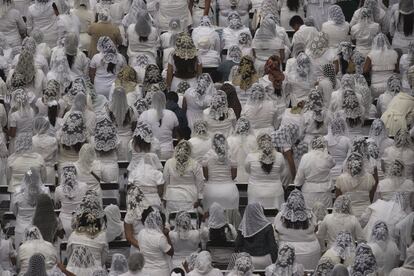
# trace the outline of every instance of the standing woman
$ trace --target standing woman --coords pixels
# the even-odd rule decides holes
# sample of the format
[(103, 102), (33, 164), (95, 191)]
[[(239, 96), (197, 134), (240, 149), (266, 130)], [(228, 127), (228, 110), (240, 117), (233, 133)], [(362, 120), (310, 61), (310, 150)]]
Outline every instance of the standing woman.
[(115, 80), (117, 75), (120, 71), (122, 67), (126, 64), (125, 60), (123, 56), (117, 52), (117, 48), (111, 39), (107, 36), (103, 36), (99, 38), (97, 45), (98, 53), (94, 55), (90, 63), (89, 76), (92, 82), (95, 86), (96, 93), (103, 95), (108, 98), (111, 86), (111, 85)]
[(242, 106), (244, 106), (249, 96), (248, 92), (252, 85), (259, 80), (259, 76), (255, 68), (253, 58), (249, 56), (243, 56), (240, 61), (239, 65), (233, 67), (231, 71), (229, 76), (229, 80), (236, 89), (238, 97)]
[(56, 187), (54, 195), (54, 199), (56, 207), (60, 209), (59, 217), (62, 223), (63, 228), (65, 232), (65, 240), (67, 240), (72, 232), (72, 215), (79, 206), (82, 200), (85, 195), (88, 188), (86, 184), (77, 180), (77, 174), (76, 169), (73, 164), (69, 164), (62, 167), (61, 171), (60, 180), (60, 185)]
[(331, 5), (328, 10), (328, 21), (322, 24), (321, 32), (327, 33), (329, 44), (329, 48), (336, 50), (339, 44), (339, 43), (350, 40), (349, 35), (350, 27), (348, 22), (346, 22), (345, 17), (343, 13), (341, 8), (337, 5)]
[(321, 249), (317, 238), (315, 234), (316, 223), (316, 219), (315, 217), (305, 204), (305, 201), (301, 192), (295, 189), (290, 194), (286, 202), (282, 206), (280, 211), (275, 218), (274, 223), (275, 232), (279, 235), (279, 240), (282, 245), (287, 244), (291, 245), (295, 248), (296, 258), (297, 262), (303, 265), (305, 270), (314, 269), (318, 263), (321, 253)]
[(320, 202), (324, 204), (326, 208), (332, 207), (332, 190), (330, 174), (331, 169), (335, 166), (335, 162), (326, 149), (326, 144), (325, 140), (321, 135), (316, 137), (311, 140), (311, 151), (302, 156), (295, 180), (295, 186), (300, 186), (307, 206), (314, 207), (315, 203)]
[(74, 5), (72, 11), (71, 9), (71, 14), (75, 15), (78, 17), (80, 25), (79, 44), (79, 49), (84, 52), (88, 51), (90, 47), (91, 38), (89, 34), (88, 33), (88, 28), (90, 24), (94, 21), (94, 16), (92, 10), (90, 9), (90, 5), (88, 0), (74, 0)]
[(14, 0), (7, 0), (3, 2), (2, 6), (0, 9), (0, 32), (4, 34), (6, 40), (8, 45), (11, 47), (21, 46), (22, 40), (26, 34), (26, 25), (22, 17), (26, 14), (21, 14), (16, 8), (15, 10), (15, 5)]
[(330, 119), (328, 114), (327, 109), (324, 105), (323, 97), (320, 90), (314, 89), (310, 92), (306, 106), (307, 110), (304, 114), (304, 132), (305, 136), (303, 141), (309, 144), (314, 137), (322, 135), (326, 135), (328, 131), (328, 124)]
[(236, 179), (237, 183), (247, 183), (249, 175), (245, 170), (244, 166), (244, 162), (248, 154), (254, 151), (257, 147), (256, 137), (252, 131), (250, 123), (248, 119), (244, 117), (238, 119), (236, 124), (234, 133), (228, 137), (227, 142), (228, 140), (230, 154), (237, 162), (237, 177)]
[[(223, 29), (222, 40), (223, 50), (228, 50), (232, 45), (238, 45), (239, 39), (239, 35), (244, 32), (246, 32), (250, 34), (250, 29), (249, 31), (248, 25), (243, 24), (242, 21), (241, 17), (239, 13), (235, 11), (230, 11), (227, 16), (227, 23), (228, 25)], [(228, 54), (226, 53), (228, 52), (224, 51), (223, 54)], [(226, 1), (228, 0), (223, 0)]]
[(157, 60), (157, 51), (160, 46), (160, 40), (157, 29), (152, 25), (151, 19), (149, 14), (146, 10), (137, 14), (137, 22), (129, 26), (127, 31), (128, 41), (128, 49), (127, 53), (129, 58), (130, 64), (134, 61), (137, 56), (142, 55), (147, 56), (150, 64), (156, 64)]
[(373, 16), (371, 11), (366, 8), (361, 8), (361, 18), (358, 23), (353, 26), (352, 27), (350, 32), (352, 41), (356, 44), (355, 50), (361, 53), (364, 57), (370, 52), (373, 40), (376, 35), (380, 32), (380, 28), (379, 24), (373, 21)]
[(391, 14), (390, 23), (390, 34), (393, 36), (392, 45), (394, 49), (398, 48), (402, 50), (404, 54), (408, 52), (410, 42), (412, 42), (414, 38), (414, 31), (413, 33), (414, 25), (414, 19), (413, 21), (414, 13), (414, 5), (412, 1), (406, 0), (399, 1), (398, 10), (397, 9)]
[(245, 160), (245, 171), (249, 174), (248, 187), (248, 202), (252, 203), (256, 202), (261, 204), (264, 208), (275, 209), (273, 208), (279, 209), (284, 201), (284, 192), (281, 180), (281, 175), (285, 167), (285, 161), (282, 154), (276, 151), (273, 146), (271, 137), (267, 134), (262, 134), (257, 137), (257, 142), (258, 152), (253, 152), (248, 154)]
[(176, 37), (175, 49), (170, 55), (168, 62), (167, 73), (167, 77), (166, 81), (170, 91), (174, 91), (178, 88), (178, 84), (182, 81), (189, 82), (190, 86), (195, 87), (196, 83), (196, 77), (201, 74), (202, 70), (202, 66), (197, 57), (197, 50), (191, 37), (186, 33), (181, 33)]
[(132, 107), (128, 106), (127, 97), (125, 89), (121, 87), (117, 87), (114, 91), (111, 98), (108, 109), (110, 118), (114, 122), (117, 127), (118, 136), (119, 140), (119, 145), (117, 149), (118, 160), (128, 160), (128, 144), (132, 137), (133, 132), (136, 126), (136, 119)]
[[(292, 27), (289, 24), (291, 18), (296, 15), (300, 16), (301, 18), (305, 18), (305, 14), (304, 9), (305, 4), (303, 0), (279, 0), (278, 3), (278, 7), (280, 11), (280, 26), (284, 28), (287, 31), (293, 31)], [(266, 11), (261, 11), (264, 12)]]
[(387, 81), (390, 76), (395, 72), (399, 72), (398, 61), (398, 55), (396, 51), (392, 49), (387, 38), (383, 33), (379, 33), (373, 40), (371, 50), (368, 54), (364, 65), (363, 74), (371, 74), (371, 85), (372, 97), (375, 99), (385, 91), (387, 87)]
[(175, 148), (174, 156), (165, 163), (164, 168), (165, 191), (164, 196), (167, 211), (172, 212), (183, 210), (191, 210), (199, 206), (202, 198), (204, 177), (203, 176), (202, 168), (198, 162), (191, 158), (191, 144), (187, 141), (180, 141)]
[(56, 13), (53, 7), (54, 2), (50, 0), (36, 0), (35, 3), (29, 6), (27, 14), (27, 30), (29, 34), (31, 33), (34, 28), (39, 29), (44, 35), (44, 41), (51, 49), (57, 45), (58, 35), (58, 18)]
[(74, 163), (77, 173), (77, 179), (87, 184), (88, 190), (92, 190), (101, 196), (102, 194), (99, 177), (100, 173), (98, 171), (99, 167), (98, 166), (98, 162), (96, 162), (96, 154), (95, 149), (92, 144), (86, 143), (81, 148), (79, 152), (79, 156), (78, 160)]
[(224, 208), (228, 210), (233, 210), (238, 209), (239, 203), (239, 193), (234, 181), (237, 175), (237, 163), (233, 156), (230, 156), (228, 144), (224, 135), (220, 133), (215, 133), (212, 138), (211, 148), (204, 157), (202, 162), (204, 177), (207, 181), (204, 186), (203, 193), (203, 207), (207, 209), (215, 202), (219, 204)]

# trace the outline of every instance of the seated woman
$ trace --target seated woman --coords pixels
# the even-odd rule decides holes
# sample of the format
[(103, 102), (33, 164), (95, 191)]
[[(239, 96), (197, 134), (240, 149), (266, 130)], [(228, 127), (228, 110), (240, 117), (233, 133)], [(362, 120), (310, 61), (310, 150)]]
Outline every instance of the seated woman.
[(295, 248), (287, 243), (279, 248), (277, 261), (273, 264), (269, 266), (265, 269), (265, 276), (280, 275), (304, 276), (304, 270), (303, 265), (296, 263)]
[(259, 276), (259, 274), (253, 274), (253, 271), (255, 268), (252, 258), (252, 257), (249, 253), (243, 252), (239, 254), (237, 254), (237, 258), (234, 263), (234, 266), (230, 272), (227, 276)]
[(275, 232), (279, 235), (279, 240), (282, 245), (286, 243), (292, 245), (295, 249), (297, 260), (297, 262), (303, 265), (305, 269), (314, 269), (319, 261), (321, 250), (318, 240), (315, 234), (316, 218), (309, 209), (307, 209), (302, 193), (298, 190), (294, 189), (290, 194), (286, 202), (282, 206), (281, 210), (277, 215), (274, 221)]
[(271, 224), (264, 214), (262, 206), (258, 203), (252, 203), (247, 205), (241, 222), (238, 231), (235, 252), (245, 252), (251, 255), (254, 266), (257, 269), (264, 269), (268, 266), (276, 261), (278, 247), (274, 235), (274, 230)]
[(340, 231), (336, 237), (336, 239), (322, 257), (322, 258), (326, 258), (330, 260), (334, 265), (339, 264), (343, 264), (346, 266), (350, 266), (354, 262), (355, 252), (355, 246), (354, 241), (350, 232), (346, 231)]
[(160, 212), (154, 208), (147, 216), (144, 222), (144, 228), (139, 233), (137, 239), (141, 254), (143, 254), (146, 261), (142, 271), (150, 276), (170, 276), (170, 259), (174, 254), (174, 249), (168, 234), (168, 230), (166, 230)]
[(373, 176), (367, 172), (364, 167), (364, 163), (363, 158), (359, 153), (351, 153), (346, 161), (345, 171), (337, 178), (336, 183), (336, 196), (344, 194), (350, 196), (352, 205), (352, 210), (354, 215), (359, 219), (365, 209), (369, 206), (373, 199), (377, 184)]
[(317, 235), (319, 240), (322, 247), (323, 248), (326, 242), (329, 249), (334, 243), (339, 232), (344, 231), (351, 233), (353, 240), (358, 241), (365, 240), (365, 236), (358, 220), (352, 213), (351, 199), (345, 195), (340, 195), (335, 201), (333, 208), (333, 213), (326, 215), (322, 222), (319, 224), (318, 229)]
[(184, 262), (186, 257), (192, 253), (198, 250), (201, 240), (200, 231), (193, 229), (191, 222), (191, 218), (188, 212), (183, 211), (178, 213), (175, 220), (175, 225), (174, 230), (169, 232), (169, 237), (172, 245), (174, 249), (174, 255), (172, 260), (174, 267), (178, 267)]

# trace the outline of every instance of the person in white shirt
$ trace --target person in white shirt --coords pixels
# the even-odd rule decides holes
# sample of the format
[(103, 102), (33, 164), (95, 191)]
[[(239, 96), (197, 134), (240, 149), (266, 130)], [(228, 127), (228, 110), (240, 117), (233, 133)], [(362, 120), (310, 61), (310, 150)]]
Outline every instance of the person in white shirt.
[(304, 44), (305, 46), (312, 41), (313, 37), (317, 35), (319, 31), (315, 28), (310, 19), (306, 19), (304, 20), (299, 16), (293, 16), (290, 20), (289, 24), (295, 32), (292, 39), (292, 45), (294, 45), (300, 43)]
[(328, 21), (322, 24), (321, 31), (328, 35), (329, 43), (329, 47), (333, 49), (337, 48), (340, 42), (349, 41), (349, 32), (350, 28), (349, 23), (345, 21), (345, 17), (343, 13), (341, 8), (337, 5), (331, 5), (328, 10)]

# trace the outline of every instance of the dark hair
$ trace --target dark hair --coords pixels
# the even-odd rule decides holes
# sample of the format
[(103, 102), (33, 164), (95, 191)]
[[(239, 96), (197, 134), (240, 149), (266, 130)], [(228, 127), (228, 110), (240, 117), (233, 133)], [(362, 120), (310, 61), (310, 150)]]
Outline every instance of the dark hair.
[(362, 120), (361, 121), (361, 117), (356, 117), (358, 118), (346, 118), (346, 121), (348, 125), (352, 128), (353, 128), (361, 124)]
[(273, 162), (270, 164), (266, 164), (262, 162), (259, 163), (261, 163), (261, 167), (264, 172), (266, 172), (266, 174), (270, 174), (270, 173), (272, 170), (273, 166)]
[(303, 25), (304, 23), (303, 19), (300, 16), (296, 15), (292, 17), (289, 22), (289, 24), (293, 29), (293, 26), (298, 25)]
[(147, 217), (154, 209), (150, 206), (142, 212), (141, 219), (142, 224), (144, 224)]
[(216, 245), (218, 246), (226, 242), (227, 240), (225, 230), (230, 231), (228, 224), (225, 224), (223, 227), (216, 229), (209, 228), (209, 238), (211, 245), (216, 246)]
[(6, 82), (6, 78), (7, 80), (5, 73), (3, 69), (0, 69), (0, 78), (5, 82)]
[(305, 221), (299, 221), (293, 222), (283, 217), (282, 218), (282, 222), (284, 226), (285, 227), (289, 229), (300, 229), (305, 230), (309, 228), (309, 219), (308, 219)]
[(189, 79), (195, 77), (197, 73), (196, 68), (197, 61), (197, 57), (191, 58), (193, 59), (188, 59), (186, 60), (181, 58), (174, 54), (173, 58), (175, 65), (176, 69), (175, 76), (179, 78), (185, 79)]
[(324, 124), (323, 120), (322, 122), (318, 121), (315, 120), (316, 128), (316, 129), (320, 129)]
[(58, 116), (58, 111), (59, 107), (58, 105), (54, 105), (52, 106), (48, 106), (47, 114), (49, 121), (52, 126), (54, 126), (56, 125), (56, 121)]
[(144, 152), (150, 152), (151, 148), (151, 143), (148, 143), (143, 140), (140, 136), (134, 136), (133, 139), (133, 143), (134, 147), (136, 146), (140, 147), (138, 148)]
[(185, 273), (183, 269), (178, 267), (174, 268), (171, 272), (172, 274), (172, 272), (180, 274), (181, 276), (185, 276)]
[(148, 37), (140, 36), (139, 37), (139, 42), (144, 42), (148, 41)]
[(287, 0), (287, 4), (286, 2), (288, 8), (289, 8), (290, 11), (294, 11), (297, 12), (299, 8), (299, 0)]
[(73, 65), (76, 57), (75, 55), (70, 55), (66, 54), (66, 56), (69, 66), (69, 68), (72, 68)]
[(79, 220), (78, 228), (83, 226), (84, 227), (88, 226), (89, 225), (96, 225), (94, 226), (98, 228), (98, 231), (101, 231), (102, 229), (102, 224), (101, 219), (98, 218), (91, 221), (91, 219), (89, 215), (90, 214), (86, 212), (82, 214)]
[(107, 72), (110, 73), (115, 74), (115, 70), (116, 64), (110, 62), (109, 64), (108, 62), (107, 68)]
[(409, 36), (412, 35), (413, 31), (414, 23), (414, 13), (406, 14), (401, 14), (400, 12), (399, 17), (399, 24), (403, 19), (403, 28), (404, 34), (405, 36)]
[(168, 92), (166, 95), (166, 100), (168, 101), (172, 101), (176, 103), (178, 103), (179, 99), (178, 94), (176, 92), (170, 91), (172, 92)]

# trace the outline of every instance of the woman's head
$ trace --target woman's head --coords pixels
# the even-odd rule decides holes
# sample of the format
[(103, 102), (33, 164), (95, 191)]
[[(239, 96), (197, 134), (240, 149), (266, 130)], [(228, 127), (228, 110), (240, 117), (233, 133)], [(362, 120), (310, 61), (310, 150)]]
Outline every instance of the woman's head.
[(175, 222), (177, 233), (178, 231), (179, 238), (184, 239), (188, 238), (187, 237), (187, 233), (192, 229), (191, 218), (190, 214), (189, 213), (185, 211), (182, 211), (177, 214)]
[(43, 98), (44, 102), (48, 103), (48, 104), (53, 101), (57, 101), (59, 96), (60, 86), (59, 82), (53, 79), (52, 79), (47, 82), (47, 84), (46, 88), (43, 92)]
[(114, 90), (111, 101), (109, 105), (109, 108), (112, 114), (115, 118), (115, 121), (118, 127), (123, 127), (124, 125), (129, 108), (127, 101), (126, 93), (124, 88), (122, 87), (116, 87)]
[(34, 55), (36, 54), (36, 41), (31, 37), (26, 37), (22, 42), (22, 51), (28, 51)]
[(360, 175), (363, 171), (363, 156), (356, 152), (352, 152), (347, 159), (346, 164), (347, 170), (351, 176), (356, 176)]
[(387, 90), (395, 94), (399, 93), (401, 90), (402, 86), (402, 82), (399, 74), (393, 74), (388, 78), (387, 83)]
[(230, 46), (227, 53), (227, 58), (225, 59), (232, 61), (237, 64), (239, 64), (242, 56), (242, 52), (239, 46), (235, 45), (231, 45), (233, 46)]
[(222, 133), (217, 133), (213, 135), (212, 140), (212, 148), (217, 155), (218, 157), (219, 162), (222, 163), (226, 162), (228, 151), (228, 146), (226, 138)]
[(146, 122), (144, 121), (139, 121), (134, 131), (133, 136), (133, 143), (136, 148), (137, 145), (139, 149), (145, 152), (149, 152), (151, 148), (151, 144), (153, 140), (153, 134), (151, 126)]
[(210, 253), (207, 251), (201, 251), (198, 255), (195, 261), (194, 270), (203, 275), (208, 273), (209, 272), (213, 269), (212, 264), (211, 265), (212, 259)]
[(227, 18), (228, 26), (231, 29), (235, 29), (233, 30), (240, 29), (243, 25), (240, 15), (235, 11), (233, 11), (229, 13)]
[(45, 257), (41, 254), (39, 253), (35, 253), (37, 254), (32, 255), (29, 260), (27, 272), (23, 275), (28, 276), (47, 276), (48, 274), (46, 271)]
[(93, 237), (100, 233), (102, 226), (103, 219), (105, 214), (102, 208), (102, 204), (101, 200), (96, 192), (92, 190), (88, 190), (74, 214), (73, 227), (77, 232), (86, 234)]
[[(64, 42), (65, 51), (66, 55), (72, 56), (76, 56), (77, 54), (79, 42), (79, 38), (77, 34), (72, 32), (70, 32), (66, 34)], [(71, 64), (69, 64), (70, 66), (71, 68)]]
[(345, 214), (350, 214), (352, 213), (352, 209), (351, 200), (349, 196), (345, 195), (341, 195), (336, 198), (336, 199), (333, 206), (333, 211), (334, 213)]
[(286, 244), (282, 246), (281, 246), (278, 251), (278, 255), (276, 263), (276, 266), (281, 267), (286, 267), (291, 266), (294, 264), (295, 260), (295, 249), (292, 245)]
[(372, 274), (370, 273), (375, 273), (377, 269), (377, 262), (375, 257), (370, 246), (369, 246), (365, 243), (359, 243), (356, 249), (356, 253), (355, 255), (354, 262), (351, 266), (351, 276), (368, 275)]
[(343, 259), (347, 259), (349, 257), (354, 253), (355, 249), (354, 243), (352, 235), (349, 231), (339, 231), (335, 239), (335, 242), (333, 246), (333, 249), (338, 256)]
[(220, 120), (224, 119), (227, 115), (228, 109), (227, 95), (223, 90), (219, 90), (212, 96), (210, 104), (210, 109), (209, 116), (215, 120)]
[(144, 42), (148, 40), (148, 36), (150, 35), (151, 31), (151, 20), (150, 16), (148, 12), (144, 10), (138, 12), (137, 17), (137, 21), (135, 25), (135, 31), (139, 38), (139, 42)]
[(23, 76), (24, 84), (26, 85), (30, 84), (34, 80), (36, 72), (36, 69), (34, 63), (34, 58), (32, 53), (26, 50), (23, 50), (20, 55), (14, 72), (17, 73), (21, 74)]
[(115, 73), (114, 68), (114, 67), (118, 62), (118, 56), (117, 49), (113, 41), (107, 36), (101, 36), (98, 41), (97, 44), (97, 49), (103, 56), (102, 61), (107, 64), (108, 64), (107, 69), (107, 71), (111, 73)]
[(177, 171), (181, 176), (184, 175), (188, 165), (191, 158), (191, 144), (187, 141), (183, 140), (179, 142), (175, 148), (174, 157), (176, 161), (176, 169)]
[(117, 129), (113, 122), (107, 117), (103, 116), (104, 117), (97, 118), (95, 130), (94, 141), (94, 145), (95, 149), (99, 152), (109, 152), (117, 148), (118, 144), (118, 140)]
[(237, 120), (235, 128), (235, 133), (238, 135), (248, 135), (250, 132), (251, 126), (249, 120), (245, 117), (241, 117)]
[(401, 160), (396, 159), (391, 165), (389, 171), (390, 178), (391, 177), (400, 177), (404, 176), (404, 172), (405, 168), (404, 162)]
[(52, 199), (48, 195), (44, 194), (39, 194), (37, 197), (37, 202), (35, 211), (33, 217), (32, 221), (33, 225), (37, 226), (41, 232), (43, 239), (50, 242), (54, 242), (55, 236), (54, 237), (57, 226), (56, 216), (54, 212), (54, 207)]
[(335, 89), (336, 89), (336, 81), (337, 83), (336, 76), (335, 68), (334, 64), (330, 63), (322, 65), (323, 76), (327, 78), (328, 78), (332, 85), (332, 88)]
[(411, 146), (413, 141), (409, 132), (407, 129), (399, 129), (395, 135), (394, 137), (394, 141), (395, 147), (399, 148), (403, 148)]
[(313, 138), (311, 142), (311, 149), (314, 150), (325, 150), (327, 145), (326, 146), (326, 141), (324, 137), (322, 136), (317, 136)]
[(32, 134), (30, 133), (24, 133), (26, 132), (18, 134), (18, 135), (15, 139), (15, 153), (18, 154), (22, 154), (27, 153), (32, 151)]
[(115, 253), (112, 257), (112, 261), (110, 269), (110, 274), (114, 274), (119, 275), (128, 272), (128, 262), (126, 258), (123, 254)]
[(192, 135), (196, 137), (207, 137), (208, 135), (208, 125), (206, 121), (202, 120), (198, 120), (194, 122)]
[(333, 21), (337, 25), (343, 24), (345, 21), (345, 17), (340, 6), (336, 5), (333, 5), (329, 7), (328, 14), (328, 19)]
[(342, 56), (343, 59), (347, 61), (350, 61), (351, 58), (353, 53), (353, 47), (351, 43), (347, 41), (343, 41), (342, 43), (341, 41), (338, 47), (339, 52)]
[(331, 271), (332, 271), (335, 265), (331, 259), (326, 257), (322, 257), (319, 261), (317, 266), (314, 272), (313, 276), (320, 276), (331, 275)]
[(60, 141), (62, 145), (69, 147), (79, 145), (81, 145), (86, 142), (86, 125), (85, 127), (83, 116), (81, 112), (71, 112), (64, 123), (62, 129), (62, 133)]
[(144, 224), (145, 228), (148, 229), (154, 230), (160, 232), (164, 231), (163, 230), (163, 221), (159, 210), (154, 208), (153, 208), (146, 218)]
[(389, 232), (387, 224), (383, 221), (379, 220), (380, 221), (376, 221), (372, 229), (371, 234), (371, 240), (374, 242), (385, 242), (388, 240), (389, 236)]
[(275, 160), (275, 156), (273, 152), (274, 147), (272, 141), (272, 139), (270, 135), (266, 133), (262, 134), (259, 134), (256, 140), (258, 148), (261, 152), (259, 159), (262, 169), (268, 174), (270, 173), (273, 167), (273, 164)]
[(174, 55), (184, 60), (194, 59), (197, 55), (197, 50), (194, 43), (192, 39), (187, 33), (183, 32), (179, 34), (178, 35), (176, 39)]
[(213, 82), (209, 74), (208, 73), (204, 73), (200, 75), (197, 80), (196, 93), (201, 96), (205, 94), (206, 93), (208, 88), (212, 85)]
[(46, 134), (48, 131), (50, 127), (50, 124), (48, 120), (44, 117), (36, 117), (33, 121), (33, 133), (39, 135)]
[(31, 226), (25, 229), (24, 239), (24, 243), (26, 241), (39, 240), (43, 240), (43, 238), (39, 229), (35, 226)]
[(389, 42), (386, 36), (381, 32), (375, 36), (373, 40), (371, 49), (374, 51), (382, 51), (389, 50), (391, 47)]
[(96, 153), (94, 148), (92, 144), (86, 143), (81, 148), (79, 152), (79, 157), (78, 162), (82, 163), (81, 164), (90, 166), (92, 162), (96, 160)]
[(249, 104), (259, 104), (263, 102), (265, 98), (265, 89), (263, 85), (258, 83), (255, 83), (250, 87), (249, 92), (250, 96), (249, 97)]
[(307, 209), (303, 195), (299, 190), (295, 189), (290, 194), (286, 202), (282, 205), (281, 209), (282, 221), (285, 227), (295, 229), (307, 229), (309, 226), (309, 221), (312, 216), (311, 211)]
[(250, 254), (246, 253), (240, 253), (237, 258), (235, 262), (235, 269), (236, 271), (244, 273), (245, 275), (249, 275), (246, 273), (248, 273), (254, 270), (253, 262), (251, 257)]
[(252, 39), (251, 34), (247, 32), (241, 32), (238, 37), (238, 41), (239, 45), (245, 46), (249, 47), (251, 45)]
[(138, 272), (142, 270), (144, 266), (145, 262), (144, 256), (142, 253), (139, 252), (130, 254), (128, 260), (128, 267), (129, 271), (134, 272)]
[(364, 138), (366, 137), (356, 137), (352, 142), (351, 148), (351, 152), (353, 153), (355, 152), (364, 157), (366, 157), (368, 153), (368, 144), (366, 139)]
[(297, 63), (296, 70), (300, 77), (306, 77), (309, 75), (311, 67), (311, 62), (309, 57), (304, 53), (301, 53), (297, 56), (296, 61), (296, 65)]
[(345, 90), (343, 93), (343, 97), (342, 108), (345, 114), (346, 118), (347, 121), (350, 126), (351, 127), (355, 127), (360, 124), (361, 124), (362, 120), (361, 118), (363, 114), (363, 111), (357, 96), (355, 92), (352, 90)]

